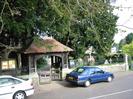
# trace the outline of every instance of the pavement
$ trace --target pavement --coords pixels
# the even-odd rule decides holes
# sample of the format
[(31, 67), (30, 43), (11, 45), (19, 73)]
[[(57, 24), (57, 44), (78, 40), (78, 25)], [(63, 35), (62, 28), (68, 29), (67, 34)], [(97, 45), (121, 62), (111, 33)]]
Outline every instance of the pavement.
[[(68, 83), (64, 80), (62, 81), (51, 81), (51, 83), (47, 84), (39, 84), (38, 82), (34, 83), (35, 93), (35, 94), (42, 93), (46, 92), (47, 93), (53, 90), (54, 90), (65, 87)], [(127, 76), (133, 74), (133, 71), (125, 71), (123, 72), (116, 72), (114, 73), (115, 79), (119, 79), (119, 78)]]

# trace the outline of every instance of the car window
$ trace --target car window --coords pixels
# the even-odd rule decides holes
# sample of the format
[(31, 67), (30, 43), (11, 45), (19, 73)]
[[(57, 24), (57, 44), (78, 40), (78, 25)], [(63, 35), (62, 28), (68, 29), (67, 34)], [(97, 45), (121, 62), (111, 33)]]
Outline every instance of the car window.
[(94, 74), (94, 69), (86, 69), (82, 74), (87, 76), (88, 75)]
[(9, 86), (15, 84), (22, 83), (20, 81), (12, 78), (0, 78), (0, 87)]
[(12, 85), (14, 83), (11, 81), (7, 78), (0, 78), (0, 87)]
[(100, 68), (95, 68), (95, 73), (103, 73), (103, 69), (102, 71)]
[(94, 69), (90, 69), (89, 72), (89, 74), (92, 74), (90, 75), (95, 74), (95, 70)]
[(14, 84), (18, 84), (22, 82), (21, 81), (16, 79), (12, 79), (14, 83)]
[(78, 68), (73, 71), (80, 73), (83, 73), (85, 69), (83, 68)]
[(81, 74), (84, 75), (89, 75), (89, 71), (87, 70), (86, 70)]

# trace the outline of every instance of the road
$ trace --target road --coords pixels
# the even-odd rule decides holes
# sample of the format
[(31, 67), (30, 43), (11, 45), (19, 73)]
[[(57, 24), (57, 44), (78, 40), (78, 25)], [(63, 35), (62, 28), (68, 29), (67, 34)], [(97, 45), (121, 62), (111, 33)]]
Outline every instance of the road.
[(38, 93), (36, 93), (32, 96), (27, 99), (133, 99), (133, 73), (129, 73), (131, 74), (120, 76), (121, 77), (117, 77), (110, 83), (105, 82), (93, 84), (89, 87), (86, 88), (81, 86), (77, 87), (79, 86), (73, 86), (68, 83), (64, 82), (56, 82), (59, 83), (61, 87), (56, 89), (51, 90)]

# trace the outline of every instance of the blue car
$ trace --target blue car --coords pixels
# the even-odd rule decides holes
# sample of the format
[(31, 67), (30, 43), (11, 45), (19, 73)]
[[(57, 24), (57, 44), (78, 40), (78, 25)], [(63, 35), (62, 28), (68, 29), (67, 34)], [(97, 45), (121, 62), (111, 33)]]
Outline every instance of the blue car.
[(80, 85), (84, 85), (86, 87), (90, 86), (90, 84), (104, 81), (111, 82), (114, 78), (114, 77), (113, 73), (107, 72), (104, 71), (97, 67), (83, 66), (84, 67), (79, 67), (74, 70), (68, 74), (66, 76), (66, 81), (71, 82), (69, 83)]

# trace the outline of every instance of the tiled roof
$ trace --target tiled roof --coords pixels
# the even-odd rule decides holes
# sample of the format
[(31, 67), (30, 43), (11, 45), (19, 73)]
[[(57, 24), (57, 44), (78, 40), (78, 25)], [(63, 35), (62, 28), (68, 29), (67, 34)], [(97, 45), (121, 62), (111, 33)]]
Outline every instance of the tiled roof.
[(64, 45), (53, 38), (51, 37), (45, 37), (44, 39), (40, 39), (39, 42), (35, 42), (33, 41), (30, 46), (26, 49), (24, 53), (26, 54), (39, 53), (50, 53), (65, 52), (69, 52), (74, 50)]

